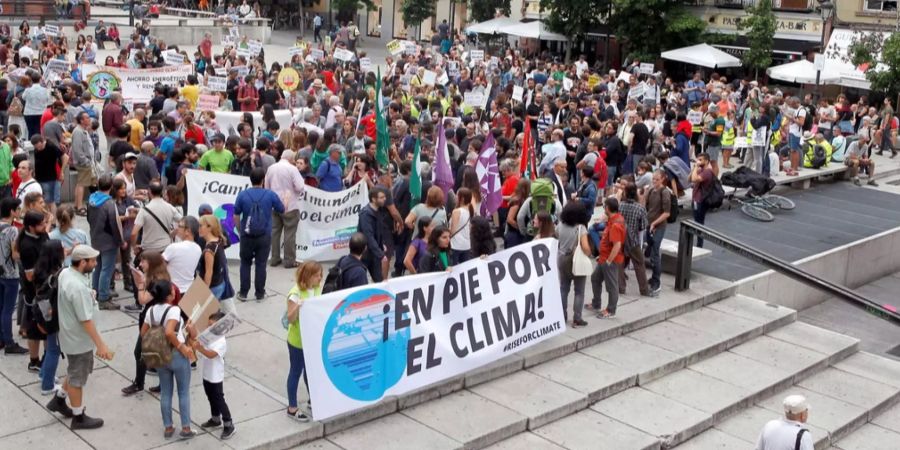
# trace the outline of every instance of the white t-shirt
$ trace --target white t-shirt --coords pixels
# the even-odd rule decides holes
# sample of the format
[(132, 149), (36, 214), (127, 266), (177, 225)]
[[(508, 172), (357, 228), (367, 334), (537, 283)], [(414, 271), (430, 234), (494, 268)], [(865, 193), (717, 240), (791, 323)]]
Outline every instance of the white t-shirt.
[[(776, 450), (788, 448), (795, 448), (796, 440), (798, 433), (806, 425), (782, 418), (769, 421), (764, 427), (758, 439), (755, 450)], [(813, 450), (813, 440), (810, 432), (806, 431), (801, 438), (799, 449), (803, 450)]]
[[(170, 321), (178, 321), (176, 328), (176, 335), (179, 342), (184, 343), (185, 341), (183, 330), (183, 321), (181, 315), (181, 309), (177, 306), (166, 304), (158, 304), (151, 307), (148, 311), (146, 318), (147, 323), (151, 326), (155, 326), (167, 323)], [(167, 314), (165, 309), (169, 309)]]
[(805, 120), (807, 113), (806, 108), (802, 106), (795, 111), (788, 117), (791, 117), (791, 121), (789, 131), (790, 134), (796, 136), (802, 136), (802, 126), (796, 122), (797, 117)]
[(197, 353), (202, 365), (202, 374), (203, 380), (213, 383), (221, 383), (224, 379), (225, 369), (224, 358), (227, 348), (226, 338), (222, 337), (208, 345), (207, 349), (217, 353), (217, 356), (213, 358), (208, 358), (200, 352)]
[(186, 292), (194, 280), (197, 266), (202, 254), (202, 250), (195, 242), (189, 241), (180, 241), (167, 246), (162, 255), (167, 263), (167, 269), (172, 281), (182, 293)]
[(28, 58), (32, 62), (35, 55), (35, 51), (29, 46), (22, 46), (18, 51), (20, 59), (21, 58)]
[(38, 193), (43, 194), (41, 185), (37, 180), (33, 179), (26, 182), (21, 183), (17, 191), (16, 198), (23, 202), (27, 194), (34, 192)]
[(588, 69), (589, 64), (585, 61), (579, 60), (574, 63), (574, 64), (576, 68), (576, 72), (578, 77), (580, 77), (583, 72)]

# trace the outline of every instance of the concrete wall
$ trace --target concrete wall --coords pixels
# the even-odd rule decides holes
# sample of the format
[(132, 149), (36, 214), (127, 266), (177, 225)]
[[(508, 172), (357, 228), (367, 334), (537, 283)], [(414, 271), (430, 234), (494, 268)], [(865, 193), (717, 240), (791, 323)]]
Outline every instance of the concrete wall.
[[(900, 227), (898, 227), (826, 252), (796, 261), (794, 264), (809, 272), (850, 288), (855, 288), (896, 272), (900, 272)], [(827, 293), (796, 281), (770, 270), (760, 274), (738, 281), (738, 293), (794, 309), (799, 311), (815, 305), (830, 297)]]

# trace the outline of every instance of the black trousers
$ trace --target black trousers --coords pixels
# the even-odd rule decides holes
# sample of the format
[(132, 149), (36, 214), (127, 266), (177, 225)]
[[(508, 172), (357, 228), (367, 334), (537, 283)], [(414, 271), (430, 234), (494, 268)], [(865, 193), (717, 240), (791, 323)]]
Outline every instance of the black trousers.
[(136, 341), (134, 352), (135, 362), (136, 360), (135, 376), (133, 382), (133, 384), (143, 389), (145, 384), (145, 380), (146, 374), (147, 369), (142, 359), (141, 353), (142, 341), (140, 334)]
[(224, 423), (230, 423), (232, 419), (227, 403), (225, 401), (223, 387), (223, 382), (213, 383), (203, 379), (203, 385), (205, 393), (210, 404), (211, 416), (214, 418), (218, 418), (221, 414), (221, 418)]

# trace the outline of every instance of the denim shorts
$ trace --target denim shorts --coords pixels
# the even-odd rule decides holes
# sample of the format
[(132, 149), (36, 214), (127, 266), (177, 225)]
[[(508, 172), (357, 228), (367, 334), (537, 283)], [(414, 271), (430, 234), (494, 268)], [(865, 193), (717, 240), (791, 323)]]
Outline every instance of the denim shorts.
[(792, 152), (800, 153), (801, 145), (801, 137), (789, 133), (789, 140), (788, 138), (789, 147)]
[(58, 205), (60, 204), (60, 181), (51, 181), (49, 182), (41, 182), (39, 183), (42, 189), (44, 201), (47, 203), (52, 203)]
[(83, 387), (86, 383), (89, 376), (92, 373), (94, 364), (93, 351), (77, 354), (65, 354), (68, 362), (67, 373), (68, 383), (74, 387), (79, 388)]

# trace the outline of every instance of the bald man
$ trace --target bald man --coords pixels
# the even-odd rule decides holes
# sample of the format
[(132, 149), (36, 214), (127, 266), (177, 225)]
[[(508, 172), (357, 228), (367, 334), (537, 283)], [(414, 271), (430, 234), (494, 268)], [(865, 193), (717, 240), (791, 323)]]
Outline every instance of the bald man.
[(146, 134), (144, 124), (146, 114), (145, 110), (141, 108), (137, 108), (130, 119), (125, 123), (131, 126), (131, 131), (127, 141), (136, 149), (141, 148), (144, 138)]

